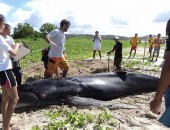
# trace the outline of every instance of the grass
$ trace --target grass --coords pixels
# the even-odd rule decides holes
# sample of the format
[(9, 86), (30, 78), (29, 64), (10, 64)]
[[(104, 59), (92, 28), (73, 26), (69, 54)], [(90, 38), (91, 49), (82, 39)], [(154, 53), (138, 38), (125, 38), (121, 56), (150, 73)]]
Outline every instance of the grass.
[[(67, 39), (65, 45), (66, 50), (69, 60), (79, 60), (86, 59), (92, 57), (93, 49), (93, 44), (92, 39), (88, 38), (90, 37), (81, 36), (79, 37), (75, 37)], [(41, 49), (48, 46), (49, 45), (44, 39), (40, 39), (41, 38), (37, 39), (15, 39), (16, 43), (17, 42), (23, 41), (29, 48), (32, 52), (22, 59), (20, 61), (21, 66), (24, 68), (31, 63), (38, 62), (42, 62), (41, 59)], [(142, 66), (149, 65), (153, 63), (148, 60), (147, 61), (149, 62), (144, 62), (143, 64), (142, 60), (132, 61), (134, 60), (126, 60), (126, 57), (128, 57), (130, 49), (130, 44), (128, 40), (124, 40), (120, 42), (124, 43), (123, 44), (123, 63), (121, 63), (125, 65), (125, 67)], [(102, 44), (102, 52), (101, 50), (102, 56), (106, 56), (106, 53), (111, 50), (115, 44), (114, 40), (103, 40), (101, 46)], [(140, 43), (139, 46), (140, 47), (144, 47), (144, 43)], [(142, 59), (143, 56), (141, 55), (137, 55)], [(146, 46), (147, 48), (148, 50), (148, 46)]]
[[(76, 130), (80, 129), (84, 130), (88, 127), (90, 127), (97, 130), (111, 130), (111, 128), (115, 128), (119, 127), (119, 122), (118, 120), (114, 120), (111, 114), (105, 109), (101, 109), (101, 112), (98, 114), (93, 114), (86, 112), (80, 112), (78, 108), (71, 110), (73, 109), (64, 108), (62, 105), (59, 109), (55, 109), (49, 112), (46, 116), (50, 119), (49, 123), (45, 126), (44, 126), (43, 130), (60, 130), (58, 129), (65, 130)], [(40, 128), (37, 124), (36, 126), (33, 126), (31, 130), (40, 130)]]
[[(93, 49), (92, 51), (93, 47), (92, 39), (85, 37), (81, 36), (83, 37), (69, 38), (70, 39), (66, 40), (65, 47), (67, 51), (67, 54), (69, 58), (69, 60), (77, 60), (84, 59), (92, 57)], [(39, 50), (40, 50), (49, 45), (50, 44), (46, 43), (44, 39), (36, 39), (38, 40), (30, 39), (15, 39), (16, 43), (17, 42), (23, 41), (29, 48), (32, 52), (21, 60), (21, 65), (26, 66), (25, 64), (29, 62), (40, 62), (41, 60), (41, 51), (36, 51)], [(115, 43), (113, 40), (103, 40), (102, 43), (102, 49), (101, 53), (105, 55), (106, 53), (112, 49)], [(123, 48), (131, 47), (129, 41), (121, 41), (123, 44)]]

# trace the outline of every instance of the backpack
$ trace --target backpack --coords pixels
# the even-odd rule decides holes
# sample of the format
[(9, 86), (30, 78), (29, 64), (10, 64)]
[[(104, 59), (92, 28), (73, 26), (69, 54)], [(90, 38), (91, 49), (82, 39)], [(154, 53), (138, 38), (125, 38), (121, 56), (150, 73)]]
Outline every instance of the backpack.
[(42, 54), (41, 61), (48, 61), (48, 55), (50, 48), (50, 46), (47, 47), (42, 50)]

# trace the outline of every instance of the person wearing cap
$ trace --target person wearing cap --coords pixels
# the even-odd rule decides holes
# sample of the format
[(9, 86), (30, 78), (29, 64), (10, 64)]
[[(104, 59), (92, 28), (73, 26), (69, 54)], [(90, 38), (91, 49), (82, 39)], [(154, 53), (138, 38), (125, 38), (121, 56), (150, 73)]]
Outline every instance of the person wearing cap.
[[(12, 56), (16, 56), (18, 50), (20, 46), (19, 44), (16, 44), (14, 48), (13, 48), (6, 42), (4, 38), (0, 35), (0, 84), (2, 92), (1, 108), (2, 116), (2, 129), (5, 130), (10, 130), (11, 124), (10, 125), (12, 115), (14, 111), (16, 105), (19, 99), (18, 93), (17, 90), (17, 84), (14, 75), (12, 71), (12, 63), (10, 57)], [(0, 33), (2, 34), (3, 31), (5, 27), (4, 25), (5, 19), (3, 15), (1, 13), (0, 16)]]
[(149, 56), (150, 54), (149, 58), (151, 58), (152, 54), (153, 47), (154, 41), (154, 39), (150, 33), (148, 41), (149, 45)]
[(136, 54), (136, 50), (138, 45), (141, 41), (140, 38), (139, 38), (137, 33), (135, 33), (135, 36), (130, 39), (131, 48), (129, 57), (128, 58), (132, 57), (131, 56), (132, 51), (134, 50), (134, 54), (133, 58), (134, 58)]
[(53, 73), (58, 73), (58, 69), (57, 69), (59, 64), (63, 65), (62, 66), (63, 71), (63, 75), (61, 76), (66, 77), (67, 73), (69, 69), (69, 67), (65, 57), (64, 56), (63, 52), (65, 49), (64, 45), (65, 43), (65, 36), (64, 32), (68, 32), (67, 31), (70, 25), (70, 22), (68, 20), (64, 19), (60, 22), (60, 28), (58, 29), (53, 30), (45, 36), (45, 40), (50, 44), (50, 49), (48, 55), (49, 58), (48, 63), (48, 70), (47, 68), (45, 74), (47, 77), (45, 78), (51, 77)]
[(93, 46), (93, 59), (95, 59), (95, 54), (97, 50), (99, 52), (99, 56), (101, 60), (101, 42), (102, 40), (100, 35), (99, 37), (99, 31), (95, 31), (95, 37), (94, 35), (92, 42), (93, 40), (94, 45)]
[(168, 127), (170, 127), (170, 119), (169, 121), (170, 117), (170, 79), (169, 81), (170, 73), (170, 18), (167, 23), (166, 29), (166, 33), (168, 37), (166, 40), (166, 50), (165, 61), (163, 65), (159, 82), (155, 95), (153, 99), (150, 103), (150, 109), (153, 113), (161, 115), (160, 114), (160, 109), (162, 101), (162, 98), (164, 94), (165, 104), (165, 111), (161, 117), (160, 117), (159, 121), (164, 125)]
[(114, 66), (116, 66), (116, 70), (121, 70), (122, 55), (122, 44), (119, 40), (119, 38), (120, 37), (116, 36), (114, 38), (115, 43), (116, 43), (111, 51), (110, 51), (106, 54), (109, 55), (114, 52), (115, 52), (114, 62)]
[(153, 44), (154, 49), (152, 57), (152, 61), (153, 61), (155, 54), (156, 53), (157, 53), (156, 60), (156, 62), (159, 56), (160, 49), (160, 45), (164, 43), (164, 42), (161, 37), (161, 36), (160, 32), (155, 39), (154, 37), (154, 46)]

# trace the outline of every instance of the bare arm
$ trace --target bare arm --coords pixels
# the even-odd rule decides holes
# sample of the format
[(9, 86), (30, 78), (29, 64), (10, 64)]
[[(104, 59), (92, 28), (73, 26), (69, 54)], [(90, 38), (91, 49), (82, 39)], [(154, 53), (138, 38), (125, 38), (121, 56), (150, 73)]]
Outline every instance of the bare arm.
[(103, 40), (101, 39), (103, 38), (99, 37), (100, 42)]
[(112, 50), (107, 53), (107, 54), (111, 54), (112, 53), (116, 50), (115, 45)]
[(156, 89), (156, 93), (154, 99), (151, 101), (150, 106), (150, 110), (154, 113), (159, 114), (159, 112), (160, 114), (159, 109), (161, 105), (163, 95), (168, 87), (170, 83), (169, 76), (170, 78), (170, 51), (167, 51), (166, 53), (165, 62), (163, 66), (161, 74), (160, 79), (157, 90)]
[(45, 36), (45, 41), (50, 44), (51, 41), (48, 35)]
[(165, 58), (165, 62), (163, 66), (160, 79), (158, 87), (156, 93), (155, 98), (157, 99), (161, 99), (164, 93), (168, 87), (170, 83), (169, 76), (170, 78), (170, 57), (169, 59), (170, 55), (170, 51), (165, 52), (167, 53)]
[(92, 40), (94, 43), (95, 39), (95, 35)]
[(13, 47), (13, 49), (8, 51), (8, 53), (13, 57), (14, 55), (15, 57), (20, 46), (19, 42), (18, 44), (17, 42), (14, 49)]
[(132, 44), (131, 39), (130, 41), (131, 46)]
[(138, 44), (141, 43), (141, 39), (138, 43)]
[(45, 41), (50, 44), (57, 46), (54, 42), (53, 43), (48, 35), (45, 36)]

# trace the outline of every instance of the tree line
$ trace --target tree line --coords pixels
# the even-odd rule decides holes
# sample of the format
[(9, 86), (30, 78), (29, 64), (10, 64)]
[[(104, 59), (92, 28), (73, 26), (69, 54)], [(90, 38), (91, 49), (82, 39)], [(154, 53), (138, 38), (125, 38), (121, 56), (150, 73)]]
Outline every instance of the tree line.
[[(18, 23), (16, 27), (15, 26), (14, 31), (12, 35), (12, 36), (14, 39), (27, 38), (37, 39), (38, 38), (42, 38), (48, 33), (52, 30), (57, 28), (58, 27), (54, 24), (50, 23), (45, 23), (40, 27), (38, 31), (33, 28), (29, 23)], [(89, 34), (66, 34), (67, 39), (68, 38), (77, 37), (82, 37), (91, 38), (95, 35)], [(101, 35), (103, 40), (113, 40), (114, 36), (115, 35)], [(120, 36), (119, 36), (121, 40), (128, 40), (129, 38), (130, 37)], [(149, 36), (144, 36), (140, 38), (143, 39), (147, 39), (145, 38)]]
[(35, 30), (30, 24), (26, 23), (18, 23), (16, 27), (15, 26), (14, 31), (12, 35), (14, 39), (25, 38), (36, 38), (34, 39), (38, 38), (42, 38), (43, 37), (52, 30), (57, 28), (58, 27), (54, 24), (48, 23), (44, 23), (39, 29), (39, 31)]

